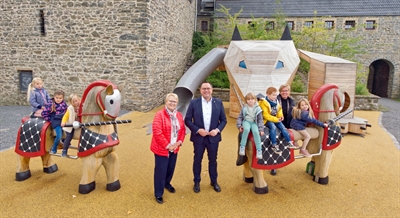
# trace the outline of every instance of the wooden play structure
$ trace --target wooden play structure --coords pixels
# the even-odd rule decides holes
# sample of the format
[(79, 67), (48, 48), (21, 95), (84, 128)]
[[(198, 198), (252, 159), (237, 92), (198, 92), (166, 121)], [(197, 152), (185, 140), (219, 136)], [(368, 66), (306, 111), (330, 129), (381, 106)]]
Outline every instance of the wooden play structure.
[[(300, 57), (310, 64), (310, 69), (308, 81), (308, 97), (316, 118), (323, 122), (330, 122), (330, 128), (310, 127), (308, 130), (313, 139), (309, 142), (308, 150), (312, 155), (312, 159), (307, 166), (307, 170), (315, 182), (322, 184), (328, 184), (328, 169), (334, 150), (340, 143), (343, 133), (351, 132), (363, 135), (367, 126), (367, 121), (353, 116), (356, 78), (356, 63), (339, 58), (296, 49), (291, 39), (290, 33), (287, 28), (281, 40), (263, 41), (243, 41), (239, 39), (231, 41), (224, 58), (224, 63), (230, 82), (230, 101), (229, 116), (236, 118), (245, 102), (244, 97), (249, 92), (265, 95), (266, 89), (271, 86), (278, 89), (283, 84), (291, 84), (300, 62)], [(259, 193), (268, 193), (268, 187), (259, 169), (275, 169), (286, 166), (298, 158), (303, 158), (303, 156), (295, 157), (293, 149), (289, 149), (286, 141), (278, 134), (278, 143), (283, 151), (280, 155), (274, 154), (270, 149), (270, 142), (268, 138), (268, 127), (265, 131), (267, 136), (263, 141), (263, 160), (257, 160), (248, 145), (246, 153), (247, 158), (238, 157), (237, 165), (244, 165), (244, 176), (246, 181), (254, 182), (254, 192)], [(290, 129), (292, 139), (301, 141), (301, 135)]]
[[(115, 151), (116, 147), (119, 143), (116, 124), (132, 122), (130, 120), (122, 121), (116, 120), (120, 110), (121, 94), (118, 88), (111, 81), (101, 80), (91, 83), (84, 92), (78, 114), (80, 121), (74, 124), (73, 126), (79, 134), (79, 143), (77, 156), (81, 158), (83, 163), (83, 168), (82, 177), (79, 186), (79, 193), (84, 194), (89, 193), (95, 189), (95, 177), (100, 166), (104, 166), (107, 176), (107, 183), (106, 190), (111, 191), (120, 190), (118, 157)], [(16, 178), (17, 181), (23, 181), (32, 176), (29, 167), (29, 162), (30, 158), (40, 156), (42, 159), (44, 173), (55, 173), (58, 169), (57, 165), (53, 160), (49, 152), (55, 138), (49, 122), (45, 122), (42, 118), (31, 118), (27, 117), (22, 120), (23, 124), (18, 131), (16, 146), (15, 151), (19, 156)]]
[[(299, 56), (310, 64), (310, 68), (308, 82), (308, 98), (310, 99), (318, 88), (325, 84), (331, 83), (335, 84), (345, 91), (345, 98), (344, 107), (353, 109), (354, 107), (356, 79), (356, 73), (357, 67), (356, 63), (344, 59), (306, 51), (302, 50), (298, 50)], [(342, 133), (347, 133), (347, 132), (364, 135), (368, 126), (367, 120), (355, 117), (353, 111), (338, 121), (342, 129)]]

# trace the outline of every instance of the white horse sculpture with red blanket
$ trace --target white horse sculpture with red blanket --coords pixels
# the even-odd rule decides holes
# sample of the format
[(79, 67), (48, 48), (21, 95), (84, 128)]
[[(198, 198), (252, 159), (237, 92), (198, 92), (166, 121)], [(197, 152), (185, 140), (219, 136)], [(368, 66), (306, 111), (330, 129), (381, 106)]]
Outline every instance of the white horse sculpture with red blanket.
[[(81, 123), (113, 123), (108, 121), (114, 121), (114, 125), (91, 125), (87, 127), (84, 125), (78, 125), (83, 129), (75, 129), (79, 136), (78, 156), (83, 160), (83, 172), (79, 187), (79, 192), (85, 194), (90, 192), (95, 189), (95, 177), (100, 166), (104, 166), (107, 176), (107, 185), (106, 189), (109, 191), (115, 191), (120, 189), (119, 174), (119, 166), (118, 157), (115, 150), (119, 142), (115, 120), (119, 113), (121, 101), (121, 94), (117, 87), (109, 81), (103, 80), (91, 83), (84, 92), (78, 114)], [(54, 173), (59, 169), (52, 159), (49, 151), (54, 141), (54, 137), (49, 123), (40, 118), (24, 118), (23, 123), (18, 133), (15, 151), (20, 156), (17, 169), (16, 180), (21, 181), (28, 179), (31, 175), (29, 167), (29, 163), (30, 157), (42, 156), (43, 169), (45, 173)]]
[[(339, 126), (335, 125), (335, 121), (351, 111), (347, 111), (338, 117), (339, 113), (347, 109), (345, 103), (348, 97), (346, 93), (341, 92), (335, 84), (325, 84), (315, 92), (310, 102), (311, 106), (316, 118), (323, 122), (328, 122), (331, 124), (328, 128), (314, 127), (307, 127), (306, 129), (310, 135), (311, 139), (307, 147), (308, 151), (313, 155), (312, 159), (307, 166), (307, 172), (313, 176), (313, 180), (320, 184), (328, 184), (329, 181), (328, 172), (329, 165), (333, 154), (333, 149), (339, 146), (342, 138)], [(263, 140), (263, 159), (258, 160), (255, 156), (255, 147), (253, 139), (249, 134), (248, 146), (246, 146), (246, 157), (238, 156), (237, 165), (244, 165), (244, 178), (245, 182), (253, 183), (255, 193), (262, 194), (268, 193), (268, 187), (263, 175), (263, 170), (277, 169), (286, 166), (294, 161), (297, 157), (294, 156), (294, 150), (288, 148), (288, 142), (279, 134), (277, 134), (277, 142), (283, 152), (280, 154), (275, 154), (270, 148), (270, 142), (268, 134), (269, 131), (266, 127), (265, 132), (266, 137)], [(302, 140), (302, 135), (293, 129), (289, 129), (292, 140)]]

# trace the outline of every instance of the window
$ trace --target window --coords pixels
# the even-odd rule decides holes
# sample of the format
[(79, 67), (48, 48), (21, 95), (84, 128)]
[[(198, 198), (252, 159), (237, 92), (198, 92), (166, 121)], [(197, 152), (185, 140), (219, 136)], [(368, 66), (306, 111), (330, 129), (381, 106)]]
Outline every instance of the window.
[(242, 68), (247, 69), (247, 68), (246, 64), (244, 60), (243, 60), (239, 62), (239, 67)]
[(250, 25), (247, 27), (254, 28), (255, 26), (256, 25), (252, 23), (252, 21), (248, 21), (248, 25)]
[(287, 21), (286, 23), (288, 26), (290, 30), (294, 30), (294, 22), (292, 21)]
[(208, 31), (208, 21), (202, 21), (201, 24), (201, 31)]
[(270, 21), (266, 23), (266, 31), (273, 30), (274, 28), (274, 22), (272, 21)]
[(376, 26), (375, 20), (367, 20), (366, 22), (365, 29), (368, 30), (374, 30), (375, 28), (375, 24)]
[(330, 30), (331, 29), (335, 28), (334, 27), (334, 21), (325, 21), (325, 28)]
[(277, 64), (275, 69), (279, 69), (284, 67), (284, 63), (283, 62), (278, 60)]
[(312, 28), (313, 26), (313, 21), (306, 21), (304, 24), (305, 27)]
[(27, 93), (28, 88), (30, 83), (31, 83), (33, 78), (31, 70), (21, 70), (17, 72), (19, 72), (19, 76), (20, 88), (21, 93)]
[(353, 20), (347, 20), (349, 21), (345, 21), (345, 30), (347, 30), (355, 28), (355, 21)]

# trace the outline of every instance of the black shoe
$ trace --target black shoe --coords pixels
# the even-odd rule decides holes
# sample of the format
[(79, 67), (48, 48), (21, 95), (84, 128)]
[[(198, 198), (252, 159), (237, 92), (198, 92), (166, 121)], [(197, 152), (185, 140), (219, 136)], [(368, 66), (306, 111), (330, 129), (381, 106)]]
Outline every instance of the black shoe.
[(200, 184), (199, 183), (195, 183), (194, 186), (193, 191), (194, 189), (195, 194), (196, 193), (200, 192)]
[(277, 174), (277, 170), (276, 169), (272, 169), (270, 172), (271, 175), (275, 176)]
[(217, 184), (219, 183), (214, 182), (216, 183), (211, 183), (211, 187), (212, 185), (213, 187), (216, 192), (221, 192), (221, 189), (219, 185)]
[(160, 204), (164, 203), (163, 202), (163, 197), (156, 197), (156, 201)]
[(176, 191), (174, 187), (170, 186), (169, 187), (165, 187), (165, 189), (166, 189), (171, 193), (175, 193)]

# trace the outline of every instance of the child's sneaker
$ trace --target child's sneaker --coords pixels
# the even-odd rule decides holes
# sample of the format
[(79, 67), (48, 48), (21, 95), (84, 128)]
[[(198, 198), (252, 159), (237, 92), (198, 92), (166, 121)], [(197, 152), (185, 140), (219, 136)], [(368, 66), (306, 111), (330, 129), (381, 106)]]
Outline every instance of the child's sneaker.
[(62, 150), (61, 158), (62, 156), (62, 158), (66, 158), (68, 155), (67, 156), (67, 151), (66, 150)]
[(304, 149), (305, 150), (301, 149), (299, 153), (303, 155), (305, 157), (311, 157), (311, 156), (308, 151)]
[(246, 151), (245, 153), (246, 147), (244, 146), (240, 146), (239, 149), (239, 155), (242, 156), (246, 155)]
[(291, 149), (296, 149), (300, 147), (296, 146), (297, 145), (292, 143), (294, 142), (289, 142), (288, 144), (288, 148)]
[(56, 154), (57, 152), (57, 146), (54, 146), (50, 149), (49, 154)]
[(240, 146), (239, 155), (241, 156), (245, 156), (245, 147), (244, 146)]
[(279, 145), (272, 145), (271, 149), (272, 149), (274, 153), (279, 154), (283, 153), (282, 152), (279, 148)]
[(256, 157), (258, 159), (262, 159), (263, 158), (262, 153), (262, 151), (261, 150), (257, 150)]

